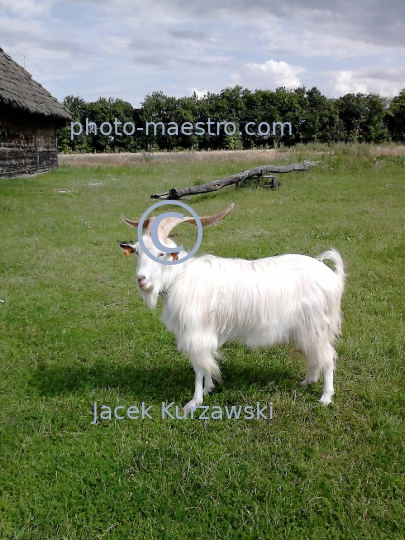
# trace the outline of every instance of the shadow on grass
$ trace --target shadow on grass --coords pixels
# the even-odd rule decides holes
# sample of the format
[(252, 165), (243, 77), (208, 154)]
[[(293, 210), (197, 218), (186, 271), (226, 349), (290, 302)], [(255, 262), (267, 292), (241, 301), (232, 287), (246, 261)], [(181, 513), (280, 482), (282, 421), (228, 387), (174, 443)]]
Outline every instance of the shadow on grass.
[[(192, 392), (194, 387), (194, 374), (192, 368), (185, 365), (167, 366), (159, 366), (150, 368), (131, 365), (119, 366), (102, 363), (96, 363), (91, 366), (85, 366), (80, 364), (70, 365), (48, 365), (43, 363), (39, 365), (30, 382), (38, 391), (40, 395), (49, 397), (72, 393), (84, 394), (96, 388), (111, 389), (115, 388), (123, 392), (128, 392), (144, 401), (149, 398), (165, 401), (171, 396), (175, 399), (183, 395), (185, 391)], [(280, 388), (286, 391), (292, 391), (299, 388), (299, 374), (292, 366), (273, 364), (266, 366), (236, 366), (225, 363), (221, 366), (223, 383), (216, 385), (215, 393), (227, 390), (237, 390), (244, 393)]]

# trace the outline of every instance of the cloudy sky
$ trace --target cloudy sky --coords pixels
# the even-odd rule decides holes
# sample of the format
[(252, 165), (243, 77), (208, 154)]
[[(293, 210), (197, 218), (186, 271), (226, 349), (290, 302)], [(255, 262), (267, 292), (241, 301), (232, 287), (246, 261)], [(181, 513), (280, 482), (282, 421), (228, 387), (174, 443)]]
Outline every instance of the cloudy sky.
[(137, 107), (147, 94), (157, 90), (176, 97), (198, 93), (217, 92), (226, 87), (238, 85), (252, 89), (273, 89), (277, 87), (316, 86), (326, 95), (336, 97), (349, 92), (374, 92), (386, 96), (396, 95), (405, 85), (405, 0), (249, 0), (0, 0), (0, 46), (17, 62), (25, 66), (34, 78), (60, 100), (70, 93), (91, 102), (101, 96), (123, 98)]

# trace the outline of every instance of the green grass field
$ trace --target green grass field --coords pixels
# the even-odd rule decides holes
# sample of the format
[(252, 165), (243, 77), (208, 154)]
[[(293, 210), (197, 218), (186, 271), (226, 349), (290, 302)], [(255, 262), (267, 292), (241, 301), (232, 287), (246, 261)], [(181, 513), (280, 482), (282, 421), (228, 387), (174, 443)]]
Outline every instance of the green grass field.
[[(322, 381), (304, 390), (299, 385), (306, 369), (287, 347), (255, 351), (232, 344), (224, 345), (223, 381), (204, 402), (211, 407), (273, 403), (273, 420), (162, 420), (155, 412), (153, 420), (103, 420), (93, 425), (93, 402), (111, 407), (148, 404), (157, 413), (163, 401), (182, 405), (192, 398), (194, 379), (189, 361), (177, 352), (174, 336), (161, 325), (158, 313), (147, 312), (135, 288), (134, 259), (124, 257), (117, 240), (134, 240), (135, 234), (120, 221), (120, 212), (135, 220), (151, 205), (150, 194), (219, 178), (262, 163), (258, 162), (148, 163), (134, 167), (63, 168), (31, 179), (0, 179), (0, 530), (0, 539), (312, 539), (405, 539), (405, 286), (405, 158), (374, 159), (367, 147), (338, 148), (334, 154), (316, 154), (319, 164), (306, 173), (278, 175), (283, 187), (275, 191), (252, 187), (226, 189), (194, 198), (190, 203), (200, 216), (218, 212), (234, 201), (235, 209), (220, 225), (205, 229), (200, 254), (208, 252), (222, 256), (252, 258), (295, 252), (315, 256), (332, 245), (341, 252), (349, 276), (343, 302), (344, 323), (338, 349), (334, 404), (321, 407)], [(186, 225), (177, 229), (176, 241), (191, 249), (197, 230)], [(284, 152), (280, 164), (305, 159), (304, 150), (300, 153)]]

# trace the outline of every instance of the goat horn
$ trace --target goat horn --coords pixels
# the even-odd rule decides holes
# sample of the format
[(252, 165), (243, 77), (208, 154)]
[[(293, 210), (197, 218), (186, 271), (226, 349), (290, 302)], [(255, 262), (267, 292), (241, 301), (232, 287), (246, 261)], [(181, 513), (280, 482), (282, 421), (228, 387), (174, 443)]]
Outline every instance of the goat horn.
[[(159, 236), (162, 235), (162, 239), (167, 238), (171, 231), (176, 226), (181, 223), (188, 223), (196, 225), (196, 220), (192, 217), (185, 217), (181, 219), (173, 217), (170, 217), (163, 220), (162, 221), (159, 228)], [(210, 216), (206, 216), (200, 217), (200, 219), (202, 226), (209, 226), (214, 225), (218, 223), (231, 212), (234, 207), (233, 202), (227, 209), (217, 214)]]
[[(174, 217), (169, 217), (161, 221), (159, 228), (159, 236), (161, 240), (163, 240), (168, 237), (172, 229), (181, 223), (188, 223), (196, 225), (196, 220), (191, 217), (178, 218)], [(211, 216), (206, 216), (200, 217), (200, 219), (202, 226), (210, 226), (218, 223), (231, 212), (234, 207), (233, 202), (228, 208), (221, 212)], [(139, 221), (132, 221), (128, 219), (121, 213), (121, 220), (131, 227), (137, 228), (139, 224)], [(150, 235), (150, 233), (152, 222), (156, 218), (152, 217), (144, 220), (144, 225), (147, 229), (145, 233)]]
[[(124, 223), (125, 223), (129, 226), (134, 228), (138, 228), (139, 222), (140, 221), (133, 221), (128, 219), (122, 214), (121, 213), (121, 218)], [(154, 217), (150, 217), (152, 218), (147, 218), (144, 222), (143, 227), (149, 229), (151, 224), (154, 219)]]

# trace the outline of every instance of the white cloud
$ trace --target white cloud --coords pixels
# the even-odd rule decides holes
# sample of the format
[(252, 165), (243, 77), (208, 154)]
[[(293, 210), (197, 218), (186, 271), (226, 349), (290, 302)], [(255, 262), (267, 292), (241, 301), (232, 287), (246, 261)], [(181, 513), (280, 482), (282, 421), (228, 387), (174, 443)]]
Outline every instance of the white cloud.
[(333, 91), (335, 95), (340, 96), (349, 93), (367, 93), (367, 85), (358, 81), (354, 79), (352, 71), (341, 71), (335, 75), (332, 85)]
[(286, 56), (296, 56), (309, 58), (318, 57), (329, 57), (340, 61), (355, 57), (370, 57), (377, 54), (381, 51), (381, 47), (366, 42), (359, 39), (353, 39), (346, 37), (333, 35), (326, 26), (317, 29), (317, 32), (305, 30), (301, 32), (298, 23), (287, 37), (286, 31), (282, 24), (279, 23), (270, 29), (258, 34), (265, 50), (274, 55), (275, 54)]
[[(0, 0), (0, 46), (18, 62), (23, 64), (25, 54), (27, 68), (35, 79), (61, 100), (68, 92), (90, 101), (102, 95), (126, 99), (136, 106), (146, 95), (159, 90), (178, 97), (190, 94), (195, 90), (200, 95), (238, 84), (251, 89), (302, 86), (319, 88), (321, 92), (336, 96), (349, 92), (373, 92), (389, 95), (397, 94), (405, 85), (405, 61), (404, 0), (373, 0), (372, 5), (367, 0), (323, 2), (319, 0), (285, 0), (281, 3), (277, 0), (207, 0), (203, 3), (186, 0), (153, 0), (153, 11), (150, 0), (22, 0)], [(7, 41), (12, 43), (21, 54), (17, 53)]]
[(333, 75), (329, 84), (329, 90), (331, 94), (336, 97), (349, 93), (375, 93), (384, 96), (392, 96), (398, 94), (405, 85), (405, 69), (391, 70), (367, 70), (363, 69), (355, 71), (341, 71)]
[(130, 39), (127, 39), (120, 36), (108, 35), (110, 36), (97, 36), (95, 39), (98, 48), (104, 52), (109, 55), (113, 55), (122, 54), (126, 53), (131, 43)]
[(55, 3), (55, 0), (40, 0), (42, 1), (34, 0), (0, 0), (0, 12), (5, 13), (7, 11), (24, 19), (30, 19), (40, 17), (48, 16), (52, 7)]
[(152, 13), (149, 0), (86, 0), (107, 11), (113, 16), (119, 16), (127, 23), (136, 27), (152, 15), (154, 20), (162, 24), (194, 23), (198, 20), (199, 24), (220, 22), (221, 26), (252, 24), (261, 29), (272, 27), (275, 20), (289, 25), (294, 20), (294, 33), (305, 28), (315, 34), (323, 34), (339, 38), (348, 38), (354, 42), (363, 41), (369, 44), (373, 43), (381, 47), (402, 47), (405, 43), (405, 3), (401, 0), (372, 0), (359, 0), (355, 2), (348, 0), (323, 1), (319, 0), (285, 0), (281, 2), (277, 0), (229, 0), (206, 0), (202, 2), (190, 2), (190, 0), (154, 0)]
[(200, 99), (207, 95), (208, 93), (208, 89), (200, 90), (196, 87), (191, 87), (187, 89), (187, 92), (190, 97), (191, 96), (195, 93), (199, 99)]
[(235, 73), (231, 75), (231, 79), (237, 84), (251, 88), (274, 88), (284, 86), (288, 88), (293, 88), (301, 86), (301, 82), (297, 74), (304, 72), (304, 68), (290, 65), (283, 61), (277, 62), (273, 60), (269, 60), (262, 64), (248, 63), (241, 68)]

